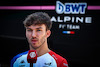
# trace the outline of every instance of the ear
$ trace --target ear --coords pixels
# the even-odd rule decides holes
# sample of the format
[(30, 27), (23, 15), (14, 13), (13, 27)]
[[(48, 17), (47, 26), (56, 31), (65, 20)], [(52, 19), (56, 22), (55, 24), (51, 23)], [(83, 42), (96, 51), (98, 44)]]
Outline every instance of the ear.
[(47, 38), (51, 35), (51, 31), (49, 30), (47, 30), (46, 35)]

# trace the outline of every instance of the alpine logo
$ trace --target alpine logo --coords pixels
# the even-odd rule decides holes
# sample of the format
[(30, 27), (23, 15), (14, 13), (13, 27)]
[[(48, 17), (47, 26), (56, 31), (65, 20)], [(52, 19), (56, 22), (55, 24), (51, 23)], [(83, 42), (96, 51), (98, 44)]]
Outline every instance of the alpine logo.
[(25, 61), (23, 60), (19, 63), (25, 63)]
[(43, 63), (46, 65), (50, 66), (51, 65), (51, 61), (50, 63)]
[(46, 65), (42, 67), (47, 67), (51, 66), (51, 62), (49, 63), (43, 63)]

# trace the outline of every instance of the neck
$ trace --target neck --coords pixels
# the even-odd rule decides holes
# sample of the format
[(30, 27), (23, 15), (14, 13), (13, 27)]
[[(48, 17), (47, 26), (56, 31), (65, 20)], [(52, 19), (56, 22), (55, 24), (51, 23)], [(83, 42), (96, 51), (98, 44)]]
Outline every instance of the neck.
[(41, 49), (36, 49), (38, 57), (43, 55), (49, 52), (50, 50), (48, 47), (46, 48), (42, 48), (44, 49), (39, 48)]

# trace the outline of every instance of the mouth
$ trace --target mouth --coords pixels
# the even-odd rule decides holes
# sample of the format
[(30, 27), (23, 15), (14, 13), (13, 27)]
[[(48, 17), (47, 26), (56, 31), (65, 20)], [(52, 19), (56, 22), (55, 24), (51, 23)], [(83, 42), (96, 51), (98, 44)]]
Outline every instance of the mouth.
[(38, 42), (38, 40), (34, 39), (31, 40), (31, 41), (33, 44)]

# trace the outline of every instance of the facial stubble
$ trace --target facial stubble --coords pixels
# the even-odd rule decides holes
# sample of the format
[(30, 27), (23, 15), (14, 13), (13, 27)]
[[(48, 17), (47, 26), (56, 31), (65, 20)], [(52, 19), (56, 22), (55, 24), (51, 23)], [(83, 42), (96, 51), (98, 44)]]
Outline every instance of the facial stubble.
[(39, 48), (45, 43), (46, 39), (45, 36), (47, 35), (44, 35), (40, 40), (40, 42), (38, 38), (38, 44), (41, 44), (37, 47), (34, 47), (33, 44), (30, 43), (29, 46), (31, 46), (34, 50), (35, 48), (35, 50)]

